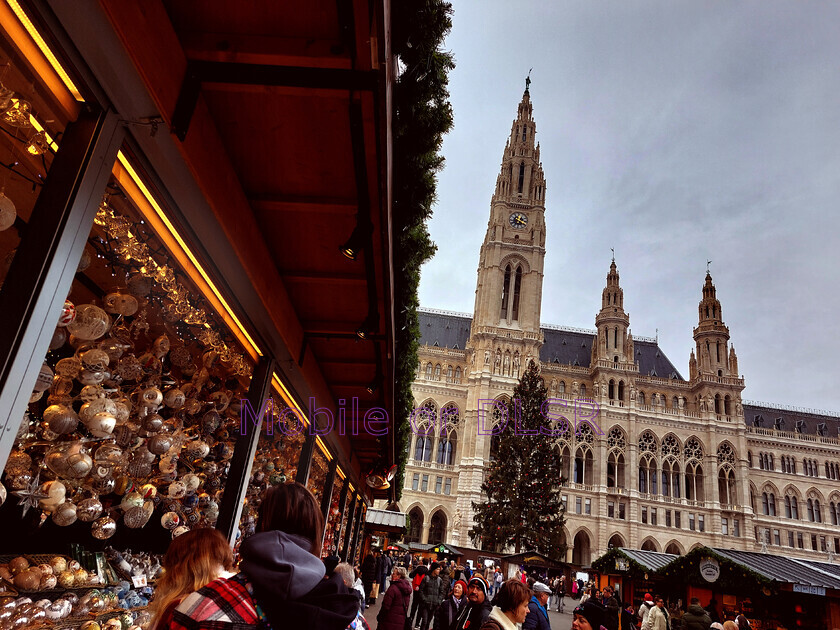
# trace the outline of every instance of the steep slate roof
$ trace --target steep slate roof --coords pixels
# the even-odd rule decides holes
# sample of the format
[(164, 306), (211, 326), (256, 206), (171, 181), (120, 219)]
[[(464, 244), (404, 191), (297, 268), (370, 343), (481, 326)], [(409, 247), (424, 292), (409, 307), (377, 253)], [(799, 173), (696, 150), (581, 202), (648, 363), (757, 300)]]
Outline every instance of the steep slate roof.
[[(776, 425), (776, 419), (781, 418), (784, 422), (779, 430), (793, 432), (797, 430), (797, 421), (802, 421), (801, 433), (816, 435), (820, 424), (825, 424), (825, 437), (836, 438), (840, 436), (840, 418), (834, 416), (803, 410), (790, 409), (790, 408), (783, 409), (746, 402), (743, 406), (746, 426), (759, 426), (765, 429), (774, 429)], [(757, 417), (763, 418), (763, 423), (756, 425)]]
[(418, 313), (420, 329), (420, 345), (438, 346), (442, 348), (457, 348), (464, 351), (470, 334), (471, 316), (425, 311), (421, 309)]
[[(443, 348), (465, 349), (470, 333), (471, 317), (467, 315), (419, 309), (418, 314), (420, 329), (420, 345), (437, 346)], [(545, 342), (540, 352), (540, 360), (545, 363), (556, 363), (589, 367), (591, 358), (591, 345), (594, 340), (594, 334), (567, 330), (559, 330), (552, 328), (542, 328)], [(677, 379), (683, 380), (679, 372), (656, 344), (645, 341), (634, 341), (635, 358), (639, 363), (640, 374), (668, 378), (675, 374)]]

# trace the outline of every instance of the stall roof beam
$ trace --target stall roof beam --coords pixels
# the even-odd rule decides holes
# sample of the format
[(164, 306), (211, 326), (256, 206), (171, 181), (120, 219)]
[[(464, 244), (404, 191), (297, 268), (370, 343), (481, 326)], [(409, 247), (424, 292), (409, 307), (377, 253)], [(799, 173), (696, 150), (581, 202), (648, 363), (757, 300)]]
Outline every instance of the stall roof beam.
[(268, 86), (349, 91), (373, 91), (377, 89), (380, 80), (378, 71), (345, 69), (280, 66), (204, 61), (189, 61), (186, 72), (176, 104), (172, 120), (172, 130), (180, 140), (184, 141), (197, 105), (202, 86), (206, 83)]

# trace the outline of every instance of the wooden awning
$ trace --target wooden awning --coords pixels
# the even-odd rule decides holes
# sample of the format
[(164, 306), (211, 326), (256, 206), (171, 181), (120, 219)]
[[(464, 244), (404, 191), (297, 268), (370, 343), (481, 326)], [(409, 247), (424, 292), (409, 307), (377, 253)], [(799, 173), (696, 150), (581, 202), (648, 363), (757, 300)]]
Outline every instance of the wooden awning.
[[(101, 6), (167, 126), (183, 160), (245, 270), (267, 318), (252, 322), (268, 350), (291, 359), (281, 367), (305, 404), (310, 396), (318, 407), (345, 408), (350, 423), (356, 401), (360, 421), (370, 409), (382, 408), (391, 422), (385, 435), (370, 435), (362, 426), (342, 437), (335, 431), (326, 440), (347, 453), (361, 478), (378, 458), (394, 462), (393, 428), (394, 316), (392, 264), (390, 91), (392, 72), (388, 34), (388, 0), (311, 0), (282, 3), (258, 0), (233, 6), (224, 0), (152, 0), (140, 3), (102, 0)], [(357, 252), (355, 261), (342, 254), (342, 246), (352, 240)]]

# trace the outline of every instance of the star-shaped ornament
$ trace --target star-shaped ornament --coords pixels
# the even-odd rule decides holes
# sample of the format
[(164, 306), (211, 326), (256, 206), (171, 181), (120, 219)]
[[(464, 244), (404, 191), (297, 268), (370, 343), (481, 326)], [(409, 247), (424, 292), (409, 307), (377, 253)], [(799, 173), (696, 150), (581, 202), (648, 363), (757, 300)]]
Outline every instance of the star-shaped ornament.
[(24, 518), (30, 508), (38, 508), (42, 499), (49, 498), (49, 495), (40, 491), (40, 469), (35, 477), (25, 489), (12, 492), (19, 498), (18, 505), (23, 506), (23, 516)]

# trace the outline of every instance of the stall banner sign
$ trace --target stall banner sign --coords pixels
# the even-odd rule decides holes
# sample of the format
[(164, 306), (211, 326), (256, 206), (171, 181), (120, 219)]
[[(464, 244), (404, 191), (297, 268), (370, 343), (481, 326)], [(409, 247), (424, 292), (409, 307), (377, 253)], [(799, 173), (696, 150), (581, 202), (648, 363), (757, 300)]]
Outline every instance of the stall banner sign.
[(793, 584), (793, 592), (817, 595), (821, 596), (825, 596), (825, 587), (814, 586), (797, 584)]
[(616, 558), (615, 561), (615, 569), (618, 571), (627, 571), (628, 569), (627, 563), (625, 559), (620, 558)]
[(530, 564), (543, 563), (543, 559), (539, 556), (527, 556), (523, 558), (523, 560), (525, 564)]
[(720, 575), (720, 567), (718, 561), (713, 558), (702, 558), (699, 563), (699, 571), (704, 580), (708, 582), (713, 583), (717, 581)]

